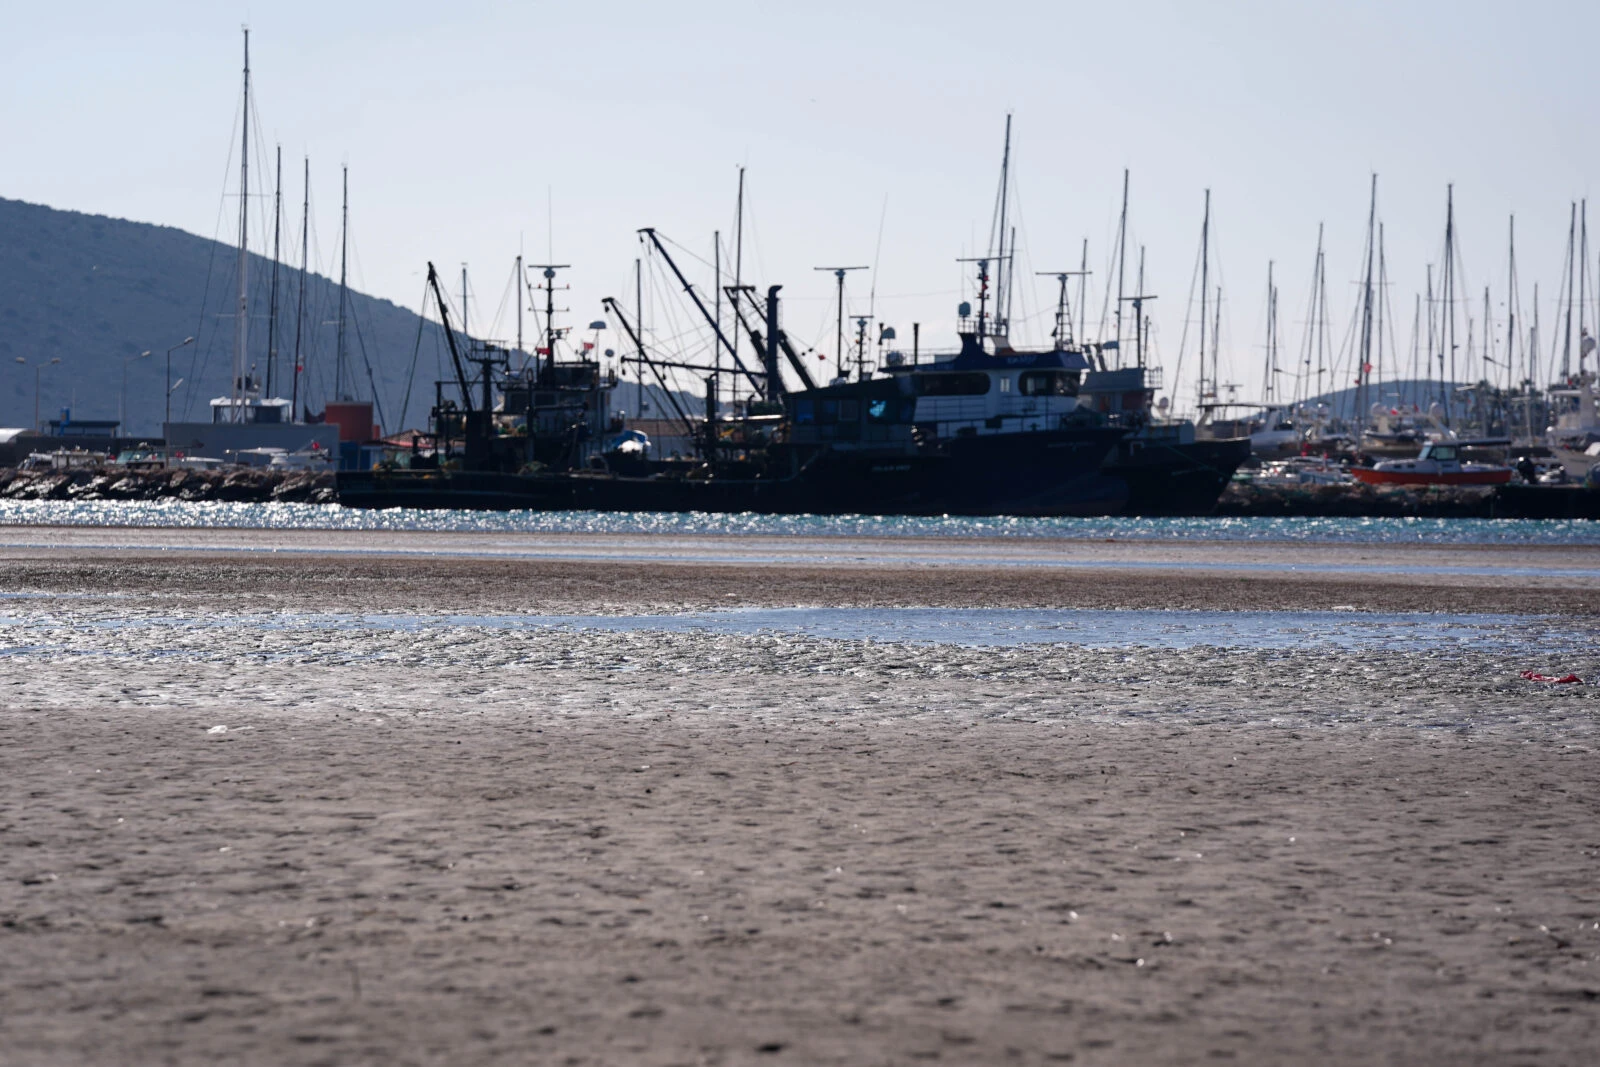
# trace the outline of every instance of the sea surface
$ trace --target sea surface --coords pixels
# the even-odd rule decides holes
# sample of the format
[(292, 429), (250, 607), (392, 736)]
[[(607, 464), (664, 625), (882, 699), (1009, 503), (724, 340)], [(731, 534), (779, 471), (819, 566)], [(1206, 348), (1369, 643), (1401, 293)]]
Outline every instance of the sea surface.
[(168, 615), (131, 606), (124, 612), (100, 597), (101, 610), (75, 610), (74, 598), (48, 594), (0, 594), (0, 656), (81, 654), (159, 657), (208, 649), (300, 658), (310, 649), (335, 654), (408, 641), (529, 645), (554, 635), (684, 635), (777, 638), (990, 649), (1051, 645), (1098, 650), (1225, 648), (1247, 650), (1438, 652), (1465, 649), (1503, 653), (1588, 654), (1600, 646), (1600, 621), (1542, 616), (1421, 612), (1018, 609), (874, 608), (752, 608), (637, 615), (495, 615), (295, 612)]
[(197, 503), (180, 501), (7, 501), (0, 501), (0, 524), (90, 527), (202, 528), (570, 534), (642, 534), (794, 536), (812, 538), (979, 538), (1323, 543), (1328, 544), (1539, 545), (1562, 546), (1600, 545), (1600, 522), (1573, 520), (1370, 518), (1072, 518), (837, 516), (687, 513), (424, 510), (400, 509), (377, 511), (345, 508), (338, 505)]

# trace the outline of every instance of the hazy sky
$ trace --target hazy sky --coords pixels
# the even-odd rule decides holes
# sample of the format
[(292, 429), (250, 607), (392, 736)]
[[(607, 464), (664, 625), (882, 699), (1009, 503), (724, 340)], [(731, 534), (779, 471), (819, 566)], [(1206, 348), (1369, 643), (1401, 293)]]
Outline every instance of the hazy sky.
[[(1592, 3), (1276, 2), (655, 4), (430, 2), (65, 2), (12, 8), (0, 46), (0, 196), (163, 224), (234, 241), (230, 154), (239, 94), (240, 25), (249, 22), (261, 147), (284, 146), (289, 226), (298, 228), (301, 157), (311, 156), (314, 225), (323, 271), (335, 269), (340, 163), (351, 165), (353, 274), (361, 289), (417, 308), (429, 258), (455, 277), (471, 264), (475, 327), (502, 300), (516, 252), (572, 264), (569, 322), (599, 318), (601, 296), (631, 297), (637, 228), (651, 225), (710, 260), (714, 229), (731, 241), (738, 166), (748, 167), (746, 280), (785, 284), (789, 333), (833, 356), (832, 279), (813, 266), (878, 263), (876, 272), (851, 277), (851, 311), (863, 311), (875, 284), (877, 314), (907, 341), (917, 320), (927, 348), (949, 346), (966, 278), (956, 260), (986, 243), (1006, 112), (1014, 112), (1021, 340), (1046, 340), (1054, 284), (1030, 272), (1075, 266), (1085, 237), (1094, 277), (1089, 317), (1098, 321), (1124, 166), (1131, 169), (1130, 250), (1144, 245), (1159, 355), (1171, 384), (1186, 318), (1192, 328), (1177, 403), (1192, 403), (1194, 358), (1190, 289), (1207, 186), (1223, 287), (1223, 378), (1260, 393), (1267, 261), (1276, 260), (1285, 364), (1292, 367), (1300, 343), (1318, 223), (1325, 222), (1333, 341), (1341, 341), (1357, 294), (1370, 174), (1377, 171), (1398, 345), (1408, 349), (1413, 301), (1442, 246), (1446, 184), (1454, 181), (1466, 293), (1479, 319), (1486, 283), (1504, 331), (1507, 217), (1515, 212), (1524, 316), (1538, 280), (1548, 347), (1572, 201), (1587, 194), (1600, 157), (1594, 131), (1600, 6)], [(664, 303), (652, 321), (668, 333)]]

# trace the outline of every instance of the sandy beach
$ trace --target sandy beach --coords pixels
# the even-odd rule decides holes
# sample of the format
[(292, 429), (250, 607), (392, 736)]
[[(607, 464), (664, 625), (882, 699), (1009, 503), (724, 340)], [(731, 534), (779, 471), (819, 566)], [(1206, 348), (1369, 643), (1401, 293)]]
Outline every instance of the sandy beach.
[[(413, 628), (364, 624), (359, 615), (635, 614), (765, 605), (1489, 612), (1563, 618), (1587, 634), (1600, 607), (1600, 563), (1592, 549), (1062, 543), (768, 544), (759, 539), (645, 539), (10, 527), (0, 531), (5, 653), (0, 660), (0, 1061), (20, 1063), (1194, 1063), (1589, 1063), (1600, 1032), (1599, 688), (1524, 682), (1521, 668), (1600, 675), (1600, 649), (1539, 660), (1508, 649), (977, 648), (761, 635), (504, 631), (464, 621)], [(283, 626), (283, 618), (340, 612), (337, 626)]]

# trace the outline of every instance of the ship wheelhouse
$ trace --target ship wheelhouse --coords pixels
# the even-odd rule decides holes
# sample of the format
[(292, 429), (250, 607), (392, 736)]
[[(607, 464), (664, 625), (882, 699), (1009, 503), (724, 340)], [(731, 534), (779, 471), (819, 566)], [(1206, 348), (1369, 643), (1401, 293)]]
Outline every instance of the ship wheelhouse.
[(907, 393), (915, 398), (914, 425), (923, 440), (1055, 430), (1082, 420), (1078, 396), (1085, 375), (1092, 367), (1083, 353), (1069, 349), (1018, 351), (998, 342), (991, 353), (976, 334), (962, 334), (963, 348), (952, 357), (923, 364), (886, 367), (888, 376), (903, 383)]

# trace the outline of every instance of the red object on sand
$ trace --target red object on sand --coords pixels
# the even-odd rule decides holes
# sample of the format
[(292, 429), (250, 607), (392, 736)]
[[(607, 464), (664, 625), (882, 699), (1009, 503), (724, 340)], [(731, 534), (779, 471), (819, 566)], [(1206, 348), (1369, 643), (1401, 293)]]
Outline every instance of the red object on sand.
[(1520, 676), (1524, 679), (1531, 681), (1558, 684), (1582, 683), (1582, 679), (1575, 674), (1569, 674), (1562, 676), (1547, 675), (1530, 670), (1522, 672)]

